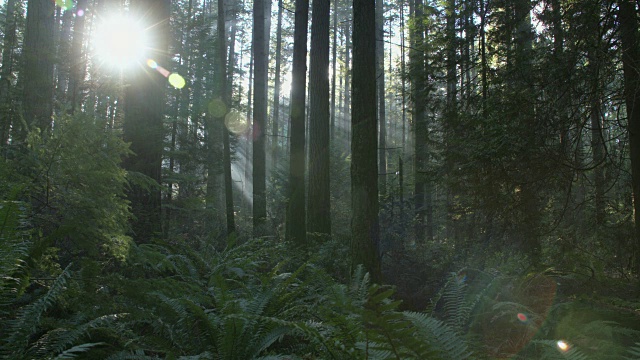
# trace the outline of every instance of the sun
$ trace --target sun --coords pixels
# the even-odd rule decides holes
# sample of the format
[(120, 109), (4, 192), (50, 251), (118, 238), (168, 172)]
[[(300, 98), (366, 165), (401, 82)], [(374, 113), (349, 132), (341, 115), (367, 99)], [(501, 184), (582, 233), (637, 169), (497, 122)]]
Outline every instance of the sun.
[(137, 64), (143, 64), (146, 58), (149, 46), (145, 28), (140, 22), (128, 15), (119, 14), (100, 19), (93, 38), (93, 43), (94, 53), (100, 63), (104, 65), (125, 70)]

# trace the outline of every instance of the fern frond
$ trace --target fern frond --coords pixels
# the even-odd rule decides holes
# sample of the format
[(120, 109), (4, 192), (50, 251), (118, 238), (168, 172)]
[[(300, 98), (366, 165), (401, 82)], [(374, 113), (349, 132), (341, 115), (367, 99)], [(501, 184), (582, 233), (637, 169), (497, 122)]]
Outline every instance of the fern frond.
[(18, 316), (15, 320), (8, 322), (9, 326), (9, 335), (5, 342), (10, 346), (15, 355), (18, 356), (26, 351), (29, 339), (32, 335), (36, 333), (38, 327), (42, 316), (59, 298), (64, 291), (68, 280), (70, 277), (70, 268), (72, 264), (69, 264), (53, 283), (45, 295), (34, 302), (26, 306), (20, 310)]
[(63, 354), (68, 347), (75, 343), (90, 332), (90, 330), (107, 326), (126, 315), (127, 314), (113, 314), (99, 317), (69, 330), (65, 329), (56, 329), (48, 332), (39, 339), (34, 346), (37, 350), (37, 354), (41, 356)]
[(57, 360), (66, 359), (70, 359), (75, 358), (78, 354), (86, 352), (97, 346), (104, 345), (104, 343), (100, 342), (98, 343), (87, 343), (75, 346), (71, 348), (64, 351), (54, 358)]
[(369, 273), (365, 272), (363, 265), (358, 265), (352, 275), (350, 288), (350, 292), (358, 301), (365, 302), (368, 295), (369, 286), (370, 278)]
[(197, 355), (191, 356), (182, 356), (178, 357), (178, 360), (207, 360), (214, 359), (213, 354), (207, 351)]
[(640, 360), (640, 342), (636, 342), (634, 346), (631, 347), (628, 351), (629, 356), (625, 359), (632, 360)]
[(451, 327), (445, 323), (439, 320), (422, 313), (412, 312), (403, 312), (405, 318), (409, 320), (415, 328), (415, 336), (424, 342), (428, 344), (431, 349), (435, 349), (438, 353), (439, 358), (456, 360), (470, 358), (472, 354), (468, 349), (467, 341), (462, 337)]
[(373, 342), (366, 341), (368, 342), (360, 342), (356, 343), (356, 347), (362, 351), (365, 355), (366, 359), (376, 360), (397, 359), (397, 357), (392, 350), (386, 349), (386, 344), (382, 344)]
[(27, 207), (23, 202), (15, 201), (0, 201), (0, 315), (3, 307), (10, 304), (22, 291), (27, 285), (25, 280), (26, 276), (26, 261), (31, 244), (30, 237), (30, 231), (28, 230), (27, 211)]
[(146, 355), (143, 350), (136, 350), (134, 351), (121, 351), (117, 353), (111, 355), (104, 360), (158, 360), (158, 357), (150, 356)]

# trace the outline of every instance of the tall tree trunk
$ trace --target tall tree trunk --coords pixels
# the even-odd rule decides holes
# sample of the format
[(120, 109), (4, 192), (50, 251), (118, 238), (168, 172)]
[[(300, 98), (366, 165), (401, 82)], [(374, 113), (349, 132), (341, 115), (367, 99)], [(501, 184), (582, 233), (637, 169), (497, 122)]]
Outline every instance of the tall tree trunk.
[(627, 115), (630, 149), (633, 194), (634, 202), (635, 242), (635, 259), (636, 273), (640, 275), (640, 71), (640, 53), (638, 39), (638, 21), (635, 4), (629, 0), (620, 0), (618, 19), (620, 26), (620, 31), (624, 79), (624, 91)]
[[(268, 163), (266, 162), (267, 156), (267, 149), (271, 150), (277, 142), (277, 138), (274, 133), (267, 137), (267, 130), (269, 126), (273, 127), (273, 109), (269, 110), (269, 106), (270, 102), (269, 97), (269, 74), (268, 76), (270, 60), (269, 59), (270, 55), (271, 25), (271, 18), (272, 0), (263, 0), (265, 8), (264, 12), (265, 34), (264, 43), (266, 60), (266, 86), (264, 87), (265, 95), (265, 126), (264, 130), (265, 134), (265, 179), (268, 175), (266, 171), (273, 172), (273, 164), (267, 167)], [(265, 197), (266, 195), (266, 189), (265, 191)], [(271, 115), (271, 118), (268, 116)]]
[(310, 59), (310, 139), (309, 187), (308, 198), (308, 232), (326, 235), (331, 235), (330, 209), (329, 148), (330, 121), (329, 96), (329, 46), (330, 24), (330, 0), (314, 0), (312, 7), (311, 42)]
[(406, 69), (405, 46), (405, 31), (404, 8), (404, 2), (401, 0), (400, 3), (400, 11), (401, 33), (401, 86), (402, 108), (402, 153), (404, 154), (406, 150)]
[(265, 45), (267, 33), (267, 29), (265, 29), (265, 9), (264, 0), (254, 0), (253, 7), (253, 26), (252, 46), (254, 53), (253, 129), (252, 137), (253, 141), (253, 152), (252, 156), (253, 170), (252, 182), (253, 186), (253, 230), (254, 236), (261, 236), (266, 234), (266, 181), (265, 136), (267, 112), (267, 103), (266, 99), (267, 89), (267, 77), (268, 55), (265, 51)]
[(387, 169), (386, 146), (386, 134), (385, 93), (385, 85), (384, 50), (384, 0), (375, 0), (376, 12), (376, 61), (377, 71), (376, 75), (377, 83), (377, 94), (378, 116), (379, 131), (378, 154), (379, 185), (380, 195), (386, 196), (386, 175)]
[(0, 70), (0, 148), (7, 144), (9, 138), (9, 134), (13, 119), (11, 101), (11, 82), (13, 75), (14, 53), (16, 46), (16, 13), (15, 8), (16, 0), (7, 0), (6, 4), (5, 21), (3, 32), (4, 33), (2, 55), (2, 67)]
[[(76, 15), (74, 22), (73, 39), (71, 47), (72, 51), (69, 87), (71, 106), (70, 112), (73, 114), (80, 105), (82, 100), (81, 93), (81, 88), (84, 81), (86, 70), (86, 61), (84, 52), (85, 26), (85, 16)], [(76, 14), (79, 10), (86, 11), (87, 5), (87, 0), (78, 0), (76, 7)]]
[(379, 252), (378, 191), (378, 174), (376, 152), (377, 143), (376, 98), (376, 49), (375, 0), (353, 0), (353, 86), (352, 123), (352, 136), (351, 149), (352, 153), (351, 172), (351, 201), (352, 221), (351, 226), (352, 234), (351, 247), (352, 261), (354, 265), (363, 264), (374, 282), (381, 282), (381, 273)]
[(605, 216), (605, 196), (604, 192), (605, 184), (604, 172), (605, 150), (605, 145), (602, 124), (602, 91), (600, 83), (601, 49), (601, 39), (597, 30), (599, 27), (600, 15), (599, 6), (588, 15), (590, 19), (590, 28), (595, 31), (590, 40), (591, 44), (587, 52), (588, 61), (589, 85), (589, 107), (591, 127), (591, 144), (593, 159), (594, 183), (595, 197), (594, 201), (595, 211), (595, 222), (596, 228), (604, 224)]
[[(131, 143), (131, 149), (134, 154), (127, 157), (123, 163), (124, 168), (131, 172), (141, 173), (157, 183), (161, 184), (161, 177), (163, 142), (164, 137), (163, 118), (164, 90), (166, 86), (166, 79), (155, 70), (145, 69), (130, 75), (125, 97), (125, 118), (123, 128), (123, 136), (124, 140)], [(135, 217), (132, 223), (132, 227), (136, 240), (141, 243), (148, 242), (162, 233), (161, 214), (161, 195), (159, 186), (152, 186), (147, 189), (133, 184), (128, 194), (132, 212)], [(153, 41), (148, 48), (155, 50), (151, 56), (159, 65), (167, 62), (167, 56), (169, 29), (170, 0), (137, 0), (131, 5), (141, 12), (147, 14), (149, 21), (156, 25), (147, 31), (154, 32), (147, 35)]]
[[(253, 146), (253, 118), (252, 120), (253, 112), (253, 83), (254, 77), (253, 73), (254, 69), (254, 55), (253, 46), (251, 46), (249, 64), (249, 79), (247, 101), (247, 121), (248, 125), (246, 133), (244, 151), (245, 158), (244, 171), (244, 178), (243, 185), (250, 182), (253, 180), (249, 179), (251, 166), (250, 159), (252, 158)], [(253, 203), (251, 203), (248, 210), (252, 212)], [(245, 197), (241, 198), (245, 200)]]
[[(192, 149), (196, 147), (197, 142), (192, 139), (194, 133), (197, 133), (197, 124), (199, 111), (190, 112), (191, 104), (196, 109), (195, 102), (191, 101), (191, 94), (195, 100), (200, 87), (188, 86), (182, 89), (180, 95), (180, 120), (184, 124), (181, 128), (181, 136), (178, 137), (178, 147), (181, 149)], [(184, 34), (182, 54), (185, 57), (183, 69), (187, 69), (186, 77), (191, 79), (191, 74), (195, 75), (199, 72), (198, 68), (192, 70), (191, 45), (192, 40), (191, 31), (193, 27), (193, 0), (189, 0), (187, 11), (187, 30)], [(189, 175), (193, 176), (195, 172), (195, 161), (190, 157), (183, 157), (180, 162), (180, 172), (185, 175)], [(193, 194), (194, 186), (192, 181), (184, 180), (179, 184), (178, 191), (178, 197), (182, 199), (188, 198)], [(172, 215), (171, 207), (167, 207), (166, 220), (170, 222)], [(183, 217), (180, 222), (187, 221)], [(197, 65), (197, 61), (192, 63)]]
[(345, 30), (344, 28), (345, 36), (345, 85), (344, 100), (342, 109), (344, 125), (344, 128), (347, 132), (347, 143), (349, 143), (351, 127), (350, 122), (350, 118), (351, 92), (350, 88), (351, 84), (351, 49), (350, 51), (351, 43), (351, 30), (350, 23), (351, 23), (348, 19), (345, 23)]
[(475, 68), (472, 64), (471, 55), (474, 50), (475, 38), (475, 25), (473, 20), (474, 6), (474, 2), (470, 1), (464, 2), (464, 24), (465, 42), (463, 52), (464, 52), (463, 61), (464, 65), (463, 69), (465, 77), (463, 90), (464, 98), (467, 104), (470, 102), (472, 90), (472, 79), (471, 70)]
[[(446, 167), (447, 174), (455, 179), (456, 175), (456, 156), (457, 148), (456, 143), (461, 137), (457, 123), (458, 112), (457, 93), (457, 62), (456, 60), (458, 45), (456, 33), (456, 23), (457, 17), (455, 0), (448, 0), (446, 10), (446, 31), (447, 51), (446, 66), (447, 70), (446, 75), (447, 91), (445, 117)], [(452, 189), (451, 183), (447, 188), (447, 215), (446, 228), (447, 238), (456, 241), (457, 249), (461, 245), (457, 243), (458, 238), (455, 233), (456, 224), (454, 224), (456, 195)], [(433, 239), (433, 229), (427, 239)], [(427, 201), (427, 210), (429, 213), (430, 201)], [(428, 224), (428, 229), (432, 229), (432, 224)], [(427, 192), (427, 196), (431, 195)]]
[(54, 78), (56, 83), (54, 93), (54, 114), (58, 115), (63, 107), (67, 105), (70, 98), (68, 93), (70, 76), (72, 59), (70, 55), (72, 51), (71, 46), (71, 38), (74, 19), (71, 11), (65, 11), (63, 13), (61, 8), (57, 6), (56, 10), (54, 32), (54, 43), (57, 50), (56, 60), (58, 59), (54, 65)]
[(337, 53), (338, 15), (338, 4), (337, 0), (334, 0), (333, 18), (332, 59), (332, 70), (331, 93), (331, 105), (330, 134), (331, 141), (335, 141), (335, 133), (336, 111), (336, 90), (337, 68)]
[(27, 126), (20, 134), (20, 139), (25, 140), (26, 132), (34, 127), (38, 127), (45, 133), (49, 133), (51, 129), (53, 106), (53, 75), (55, 51), (53, 42), (54, 26), (54, 2), (49, 0), (29, 0), (27, 10), (26, 31), (23, 50), (23, 71), (21, 75), (23, 82), (23, 104), (24, 121)]
[(538, 124), (532, 99), (535, 95), (532, 85), (533, 68), (532, 63), (533, 36), (531, 18), (531, 3), (527, 0), (519, 0), (514, 2), (515, 32), (513, 39), (513, 59), (507, 59), (507, 66), (511, 65), (514, 76), (511, 81), (514, 95), (514, 104), (520, 106), (517, 116), (522, 133), (524, 146), (522, 152), (519, 156), (522, 166), (522, 177), (516, 185), (519, 189), (520, 205), (520, 215), (518, 234), (522, 234), (522, 242), (525, 253), (529, 255), (532, 263), (536, 266), (540, 259), (541, 248), (539, 232), (540, 224), (540, 202), (538, 198), (538, 190), (535, 182), (531, 181), (529, 174), (529, 166), (533, 165), (534, 157), (534, 152), (541, 148), (540, 137), (535, 133)]
[[(217, 43), (218, 47), (217, 56), (218, 58), (216, 66), (219, 78), (218, 91), (226, 110), (218, 120), (219, 122), (224, 123), (224, 118), (231, 106), (231, 98), (227, 82), (226, 61), (227, 57), (226, 36), (225, 13), (224, 0), (219, 0), (217, 5), (218, 11), (217, 27), (218, 35)], [(231, 155), (229, 133), (227, 126), (222, 126), (223, 144), (223, 161), (224, 183), (225, 199), (226, 219), (227, 235), (230, 236), (235, 233), (235, 222), (231, 170)]]
[(307, 37), (309, 0), (295, 0), (295, 9), (294, 39), (290, 109), (290, 167), (288, 191), (288, 199), (286, 223), (286, 240), (301, 245), (306, 244), (306, 224), (305, 191), (305, 114)]
[(237, 29), (237, 12), (233, 11), (232, 15), (233, 19), (230, 31), (231, 31), (229, 47), (228, 53), (227, 68), (227, 89), (228, 99), (230, 102), (230, 106), (234, 103), (233, 98), (233, 84), (235, 71), (236, 53), (235, 48)]
[[(604, 137), (602, 125), (602, 115), (600, 93), (598, 83), (598, 70), (593, 68), (592, 76), (594, 76), (591, 80), (594, 84), (591, 95), (590, 108), (591, 134), (591, 145), (593, 158), (594, 184), (595, 196), (594, 200), (595, 210), (595, 226), (603, 225), (605, 220), (605, 195), (604, 191), (605, 183), (604, 172), (605, 150)], [(590, 67), (598, 67), (597, 62), (590, 62)]]
[(482, 108), (483, 116), (486, 117), (487, 111), (486, 105), (488, 93), (488, 66), (486, 52), (486, 30), (485, 32), (486, 24), (487, 11), (486, 7), (485, 0), (479, 0), (480, 4), (480, 36), (481, 58), (481, 76), (482, 98)]
[(422, 19), (422, 0), (416, 0), (413, 10), (414, 26), (411, 36), (412, 47), (410, 51), (410, 70), (412, 82), (413, 111), (414, 139), (415, 152), (414, 157), (414, 208), (416, 216), (416, 220), (414, 228), (416, 241), (421, 243), (424, 239), (425, 233), (425, 190), (426, 182), (425, 178), (428, 128), (427, 128), (425, 112), (426, 103), (424, 91), (425, 64), (424, 54), (420, 50), (424, 40), (424, 30), (420, 24)]
[(273, 105), (272, 134), (273, 138), (272, 147), (272, 168), (277, 170), (279, 145), (279, 132), (280, 110), (280, 99), (281, 77), (282, 28), (283, 6), (283, 0), (278, 0), (278, 16), (276, 34), (275, 72)]

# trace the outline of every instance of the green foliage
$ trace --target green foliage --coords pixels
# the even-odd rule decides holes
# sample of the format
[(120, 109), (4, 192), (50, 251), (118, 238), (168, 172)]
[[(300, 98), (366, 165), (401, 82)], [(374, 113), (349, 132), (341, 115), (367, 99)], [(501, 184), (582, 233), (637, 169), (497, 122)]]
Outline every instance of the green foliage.
[(2, 349), (4, 353), (11, 354), (11, 358), (20, 359), (28, 353), (29, 349), (29, 339), (38, 332), (43, 316), (47, 310), (51, 308), (55, 302), (59, 299), (64, 290), (70, 275), (68, 266), (55, 280), (45, 294), (41, 297), (19, 310), (15, 319), (6, 320), (7, 333), (2, 344)]
[(389, 287), (369, 283), (369, 275), (364, 273), (362, 267), (357, 267), (348, 286), (339, 284), (334, 285), (328, 298), (327, 307), (321, 307), (319, 315), (327, 325), (324, 335), (328, 337), (327, 343), (334, 344), (331, 355), (335, 358), (354, 359), (463, 359), (471, 356), (465, 339), (457, 334), (452, 328), (424, 313), (406, 312), (399, 312), (400, 301), (393, 299), (394, 290)]
[(636, 342), (635, 345), (636, 346), (631, 347), (628, 351), (629, 356), (626, 358), (631, 360), (631, 359), (635, 360), (640, 359), (640, 342)]
[(129, 216), (128, 206), (124, 196), (126, 173), (120, 166), (121, 158), (128, 153), (127, 145), (112, 132), (105, 130), (97, 119), (84, 115), (57, 117), (51, 137), (44, 139), (37, 130), (28, 134), (28, 146), (9, 163), (8, 180), (15, 184), (22, 184), (20, 197), (32, 205), (32, 225), (37, 227), (48, 243), (64, 250), (61, 254), (68, 263), (74, 255), (82, 254), (95, 258), (105, 253), (122, 260), (131, 240), (124, 236)]
[(28, 215), (28, 206), (24, 202), (14, 201), (2, 201), (0, 204), (0, 316), (4, 315), (6, 311), (4, 307), (11, 302), (24, 291), (28, 283), (27, 278), (28, 272), (26, 268), (28, 253), (30, 249), (31, 239), (31, 232), (29, 228)]
[(463, 359), (470, 358), (472, 354), (469, 350), (468, 342), (465, 338), (461, 336), (452, 328), (445, 323), (423, 313), (409, 312), (404, 312), (405, 316), (409, 319), (416, 329), (416, 334), (419, 341), (431, 344), (437, 354), (436, 358), (447, 359)]

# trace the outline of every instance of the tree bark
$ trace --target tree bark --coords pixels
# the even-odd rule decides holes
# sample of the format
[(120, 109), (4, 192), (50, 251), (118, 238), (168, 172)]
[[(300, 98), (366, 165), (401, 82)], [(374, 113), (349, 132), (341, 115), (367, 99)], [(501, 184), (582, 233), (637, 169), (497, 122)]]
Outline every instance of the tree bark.
[[(225, 13), (224, 0), (219, 0), (217, 5), (218, 11), (217, 27), (218, 33), (217, 69), (220, 82), (218, 86), (220, 97), (227, 108), (218, 121), (224, 124), (224, 118), (231, 106), (231, 98), (227, 82), (227, 68), (226, 63), (227, 55)], [(224, 182), (227, 236), (233, 236), (235, 233), (235, 220), (231, 171), (231, 153), (230, 146), (229, 131), (226, 126), (222, 126), (223, 146), (223, 162)]]
[(266, 234), (266, 181), (265, 136), (267, 112), (267, 103), (266, 99), (267, 89), (267, 76), (268, 56), (265, 52), (265, 46), (267, 29), (265, 27), (265, 7), (264, 0), (254, 0), (253, 7), (253, 26), (252, 46), (254, 53), (253, 129), (252, 137), (253, 141), (253, 152), (252, 156), (253, 170), (252, 182), (253, 184), (253, 230), (254, 236), (262, 236)]
[(53, 43), (54, 25), (54, 2), (49, 0), (29, 0), (27, 7), (26, 32), (24, 40), (23, 57), (23, 71), (22, 75), (23, 85), (23, 107), (24, 121), (27, 126), (20, 134), (20, 140), (24, 140), (27, 132), (35, 127), (39, 128), (44, 134), (49, 133), (51, 129), (53, 108), (53, 76), (55, 52)]
[[(457, 96), (457, 60), (456, 58), (458, 46), (456, 32), (456, 23), (457, 17), (455, 0), (448, 0), (446, 10), (446, 36), (447, 46), (446, 71), (447, 92), (445, 118), (446, 166), (446, 170), (448, 175), (455, 178), (456, 168), (456, 156), (457, 148), (456, 144), (461, 138), (457, 123), (458, 111)], [(456, 195), (451, 186), (447, 186), (447, 213), (446, 228), (447, 238), (456, 241), (456, 245), (459, 245), (455, 229), (456, 225), (454, 222), (455, 212), (455, 203)], [(428, 239), (433, 239), (433, 227), (432, 222), (427, 221)], [(427, 218), (431, 212), (431, 201), (427, 200)], [(426, 192), (426, 197), (430, 197), (430, 192)]]
[(347, 144), (350, 140), (350, 133), (351, 129), (350, 122), (351, 91), (350, 89), (351, 83), (351, 49), (351, 29), (350, 22), (348, 19), (345, 23), (344, 33), (345, 31), (345, 85), (344, 100), (342, 110), (344, 124), (344, 128), (348, 134), (347, 139)]
[(9, 139), (9, 134), (13, 118), (12, 114), (11, 97), (12, 78), (13, 76), (14, 53), (16, 46), (16, 15), (15, 6), (16, 0), (8, 0), (6, 6), (2, 55), (2, 67), (0, 71), (0, 148), (6, 145)]
[(376, 150), (377, 144), (376, 95), (376, 51), (375, 0), (353, 0), (353, 79), (352, 130), (351, 153), (352, 151), (351, 174), (352, 238), (351, 243), (352, 265), (363, 264), (374, 282), (378, 282), (382, 280), (379, 255), (378, 190), (378, 174)]
[(276, 34), (275, 74), (274, 85), (273, 107), (272, 132), (273, 139), (272, 144), (272, 165), (273, 169), (277, 169), (278, 160), (279, 140), (280, 103), (281, 71), (282, 31), (283, 3), (282, 0), (278, 0), (278, 16)]
[(326, 235), (331, 235), (330, 209), (329, 146), (330, 121), (329, 102), (329, 51), (330, 19), (330, 0), (313, 0), (312, 11), (310, 65), (310, 156), (309, 171), (308, 214), (308, 232)]
[(618, 19), (620, 27), (620, 31), (622, 55), (624, 78), (624, 93), (626, 106), (629, 136), (634, 210), (635, 234), (635, 261), (636, 273), (640, 275), (640, 71), (640, 52), (638, 48), (638, 21), (636, 13), (636, 6), (629, 0), (620, 0)]
[(288, 191), (288, 198), (286, 224), (286, 240), (302, 246), (306, 243), (305, 182), (305, 114), (307, 37), (309, 0), (296, 0), (295, 7), (294, 42), (292, 70), (292, 81), (290, 101), (290, 167)]
[(538, 123), (532, 98), (535, 98), (534, 90), (532, 86), (533, 68), (532, 52), (533, 48), (533, 35), (531, 19), (531, 3), (527, 0), (519, 0), (514, 2), (515, 26), (515, 32), (513, 42), (513, 59), (507, 59), (507, 66), (511, 65), (511, 71), (513, 75), (511, 82), (515, 104), (520, 107), (517, 118), (522, 134), (522, 140), (525, 145), (519, 156), (522, 166), (522, 176), (516, 185), (520, 189), (519, 194), (520, 201), (519, 206), (520, 212), (518, 233), (522, 235), (523, 250), (530, 256), (532, 264), (536, 265), (540, 262), (541, 246), (539, 232), (541, 220), (540, 209), (541, 205), (538, 196), (538, 190), (535, 183), (528, 176), (531, 166), (535, 165), (534, 161), (535, 151), (541, 147), (540, 138), (536, 133)]
[(376, 26), (376, 63), (377, 71), (376, 75), (377, 83), (377, 94), (378, 116), (379, 133), (378, 150), (379, 185), (380, 195), (386, 196), (386, 174), (387, 170), (386, 147), (386, 138), (385, 89), (384, 49), (384, 0), (376, 0)]
[(411, 37), (412, 48), (410, 51), (410, 68), (413, 103), (414, 147), (415, 145), (414, 162), (414, 209), (416, 218), (414, 228), (416, 242), (423, 242), (425, 234), (425, 190), (426, 182), (425, 178), (426, 166), (425, 155), (427, 151), (426, 146), (428, 136), (427, 131), (425, 111), (426, 103), (424, 91), (425, 63), (424, 54), (419, 50), (422, 46), (424, 39), (424, 31), (420, 23), (422, 16), (422, 0), (416, 0), (414, 7), (413, 17), (415, 21), (415, 26), (412, 32)]
[(332, 59), (332, 70), (331, 93), (331, 105), (330, 134), (331, 141), (335, 141), (335, 133), (336, 111), (336, 90), (337, 68), (337, 48), (338, 18), (338, 11), (337, 0), (334, 0), (333, 18)]
[(402, 153), (404, 154), (406, 150), (406, 68), (405, 45), (405, 31), (404, 8), (404, 2), (401, 0), (400, 3), (400, 12), (401, 34), (401, 86), (402, 108)]
[[(147, 189), (140, 186), (132, 185), (127, 197), (131, 203), (131, 209), (135, 218), (132, 222), (132, 229), (137, 242), (142, 243), (147, 242), (162, 234), (161, 213), (161, 195), (160, 191), (162, 159), (164, 132), (163, 125), (164, 90), (166, 86), (166, 81), (164, 77), (154, 70), (146, 68), (130, 75), (130, 81), (125, 94), (125, 116), (123, 128), (123, 137), (125, 141), (132, 143), (130, 147), (134, 154), (127, 157), (123, 162), (124, 168), (131, 172), (136, 172), (145, 175), (156, 183)], [(150, 56), (159, 64), (164, 64), (167, 60), (166, 54), (168, 47), (170, 0), (137, 0), (131, 5), (147, 15), (150, 22), (156, 25), (148, 29), (149, 48), (154, 50)]]
[[(71, 106), (70, 113), (75, 113), (76, 109), (80, 107), (82, 101), (81, 88), (84, 81), (86, 70), (86, 61), (84, 51), (85, 25), (85, 16), (80, 16), (75, 16), (74, 25), (72, 45), (71, 47), (72, 51), (69, 87)], [(86, 11), (87, 5), (87, 0), (78, 0), (76, 7), (76, 14), (79, 10)]]

